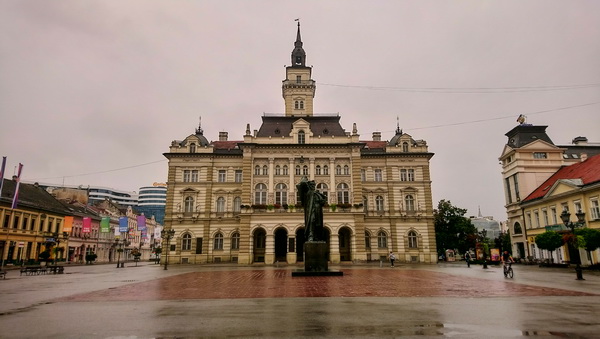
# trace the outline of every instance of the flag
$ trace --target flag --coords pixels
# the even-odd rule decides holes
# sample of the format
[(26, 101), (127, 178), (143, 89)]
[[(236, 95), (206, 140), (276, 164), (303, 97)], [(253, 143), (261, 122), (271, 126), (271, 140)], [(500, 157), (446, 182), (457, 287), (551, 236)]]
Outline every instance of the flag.
[(104, 233), (108, 233), (110, 230), (110, 217), (103, 217), (101, 220), (101, 225), (100, 223), (101, 228), (101, 232)]
[(3, 156), (2, 164), (0, 170), (0, 197), (1, 195), (3, 186), (4, 178), (4, 174), (6, 162), (7, 157), (5, 156)]
[(144, 215), (141, 215), (137, 216), (137, 229), (141, 231), (144, 230), (146, 230), (146, 219)]
[(20, 184), (20, 178), (22, 171), (23, 166), (20, 162), (19, 164), (17, 176), (17, 182), (14, 195), (13, 200), (11, 207), (11, 209), (15, 209), (17, 206), (18, 196)]
[(71, 232), (72, 230), (73, 223), (74, 217), (72, 216), (65, 216), (64, 221), (63, 232)]
[(128, 230), (128, 218), (126, 217), (120, 217), (119, 220), (119, 232), (124, 233), (126, 233)]
[(91, 218), (89, 217), (84, 217), (83, 220), (82, 233), (91, 233)]

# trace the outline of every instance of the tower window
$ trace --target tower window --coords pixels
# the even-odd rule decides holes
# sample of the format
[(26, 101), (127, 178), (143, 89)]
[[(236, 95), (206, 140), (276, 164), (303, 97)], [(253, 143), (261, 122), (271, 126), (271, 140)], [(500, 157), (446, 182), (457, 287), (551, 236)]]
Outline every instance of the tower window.
[(299, 131), (298, 134), (298, 143), (301, 144), (305, 144), (305, 132), (303, 131)]
[(301, 76), (299, 75), (296, 76), (296, 81), (297, 83), (301, 83)]

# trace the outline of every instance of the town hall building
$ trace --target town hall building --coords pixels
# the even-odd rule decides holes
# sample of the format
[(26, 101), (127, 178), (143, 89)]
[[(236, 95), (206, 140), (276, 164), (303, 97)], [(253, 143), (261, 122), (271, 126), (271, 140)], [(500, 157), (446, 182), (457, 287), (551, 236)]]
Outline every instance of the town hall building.
[(433, 263), (437, 261), (429, 160), (433, 157), (425, 141), (415, 139), (398, 128), (390, 141), (381, 141), (381, 132), (373, 132), (371, 140), (361, 140), (356, 123), (348, 133), (340, 124), (340, 115), (313, 114), (316, 83), (312, 78), (312, 67), (308, 67), (298, 24), (297, 36), (282, 88), (285, 114), (263, 114), (261, 127), (253, 132), (248, 123), (242, 140), (229, 140), (228, 132), (219, 132), (218, 141), (209, 142), (201, 125), (185, 139), (173, 141), (165, 157), (169, 160), (165, 229), (174, 229), (174, 237), (164, 247), (170, 263), (202, 263), (235, 262), (242, 264), (295, 264), (303, 261), (304, 227), (304, 212), (297, 196), (296, 186), (304, 176), (315, 181), (317, 189), (327, 197), (328, 202), (324, 209), (324, 225), (330, 263), (386, 260), (392, 250), (400, 262)]

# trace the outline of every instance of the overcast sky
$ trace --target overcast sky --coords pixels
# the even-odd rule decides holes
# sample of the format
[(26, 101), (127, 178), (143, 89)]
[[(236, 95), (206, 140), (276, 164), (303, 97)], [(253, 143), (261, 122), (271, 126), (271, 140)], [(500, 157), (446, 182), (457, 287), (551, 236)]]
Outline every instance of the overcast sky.
[(163, 155), (172, 140), (180, 140), (193, 133), (201, 116), (206, 138), (217, 141), (220, 130), (229, 132), (229, 140), (241, 140), (247, 124), (258, 130), (263, 112), (284, 113), (281, 85), (296, 35), (295, 18), (299, 18), (308, 65), (313, 65), (313, 77), (317, 82), (315, 113), (338, 113), (347, 132), (355, 122), (362, 140), (371, 140), (373, 131), (381, 131), (384, 141), (392, 138), (398, 116), (401, 128), (416, 139), (424, 139), (435, 156), (431, 160), (433, 203), (445, 198), (476, 216), (479, 205), (483, 214), (506, 220), (499, 156), (507, 139), (504, 134), (517, 125), (517, 115), (527, 115), (529, 124), (548, 125), (548, 133), (556, 144), (568, 144), (576, 136), (586, 136), (592, 142), (600, 142), (600, 1), (280, 1), (246, 1), (138, 0), (91, 1), (1, 0), (0, 13), (0, 155), (8, 157), (7, 178), (20, 162), (24, 164), (23, 180), (72, 185), (96, 185), (132, 191), (155, 182), (166, 182), (167, 162)]

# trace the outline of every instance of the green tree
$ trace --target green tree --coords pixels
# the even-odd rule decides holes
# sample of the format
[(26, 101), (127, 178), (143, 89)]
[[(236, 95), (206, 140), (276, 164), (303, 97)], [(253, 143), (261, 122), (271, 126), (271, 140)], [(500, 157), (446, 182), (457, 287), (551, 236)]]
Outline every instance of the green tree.
[(535, 237), (535, 243), (537, 244), (538, 248), (550, 251), (551, 256), (551, 260), (553, 263), (553, 251), (562, 246), (563, 244), (563, 240), (562, 236), (558, 233), (554, 231), (547, 231), (541, 234), (540, 234)]
[(446, 249), (458, 249), (459, 253), (463, 253), (469, 249), (475, 247), (477, 236), (477, 231), (475, 227), (471, 222), (469, 218), (464, 217), (467, 210), (452, 205), (450, 201), (444, 200), (440, 200), (437, 208), (434, 212), (434, 221), (436, 236), (436, 243), (439, 255), (443, 254)]
[(590, 252), (594, 251), (600, 247), (600, 230), (596, 229), (588, 228), (581, 228), (574, 230), (576, 234), (583, 237), (585, 241), (585, 247), (584, 247), (586, 251)]

